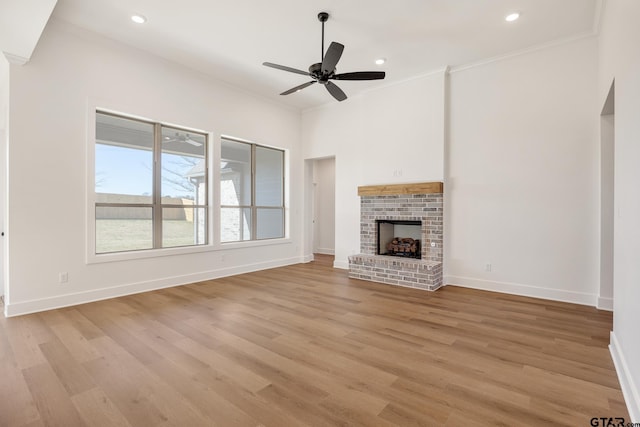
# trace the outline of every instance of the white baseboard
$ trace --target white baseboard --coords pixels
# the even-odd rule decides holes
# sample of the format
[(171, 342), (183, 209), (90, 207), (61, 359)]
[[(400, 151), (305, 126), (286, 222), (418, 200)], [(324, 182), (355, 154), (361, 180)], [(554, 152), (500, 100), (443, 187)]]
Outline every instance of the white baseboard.
[(349, 270), (349, 265), (348, 261), (340, 261), (334, 260), (333, 267), (336, 268)]
[(317, 249), (313, 251), (316, 253), (328, 255), (335, 255), (335, 250), (330, 248), (317, 248)]
[(230, 276), (305, 262), (303, 257), (296, 257), (287, 259), (283, 259), (226, 268), (179, 276), (121, 285), (78, 293), (68, 294), (34, 300), (24, 301), (5, 305), (5, 316), (10, 317), (76, 305), (128, 295), (209, 280)]
[(311, 262), (314, 261), (314, 255), (312, 254), (306, 254), (308, 255), (304, 255), (302, 262), (305, 263)]
[(612, 311), (613, 311), (613, 298), (610, 298), (598, 297), (597, 305), (596, 307), (601, 310)]
[(637, 356), (630, 359), (625, 357), (614, 332), (610, 333), (610, 343), (609, 347), (621, 387), (625, 401), (632, 423), (640, 423), (640, 392), (633, 380), (627, 361), (630, 360), (637, 360)]
[(596, 306), (597, 296), (593, 294), (539, 287), (528, 285), (514, 283), (489, 281), (481, 279), (452, 276), (447, 276), (443, 278), (445, 284), (476, 289), (538, 298), (580, 304), (583, 305)]

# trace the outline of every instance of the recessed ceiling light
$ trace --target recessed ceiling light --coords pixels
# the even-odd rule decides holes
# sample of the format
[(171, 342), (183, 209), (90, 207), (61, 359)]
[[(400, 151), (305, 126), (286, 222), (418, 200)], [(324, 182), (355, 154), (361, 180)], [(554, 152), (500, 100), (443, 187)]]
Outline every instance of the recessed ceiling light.
[(141, 24), (145, 23), (147, 20), (148, 19), (144, 16), (139, 14), (135, 14), (131, 16), (131, 20), (136, 23)]
[(506, 21), (511, 22), (516, 21), (520, 16), (520, 14), (516, 12), (515, 12), (506, 16), (505, 19)]
[(380, 59), (376, 59), (375, 62), (376, 65), (383, 65), (386, 61), (386, 59), (384, 58), (378, 58)]

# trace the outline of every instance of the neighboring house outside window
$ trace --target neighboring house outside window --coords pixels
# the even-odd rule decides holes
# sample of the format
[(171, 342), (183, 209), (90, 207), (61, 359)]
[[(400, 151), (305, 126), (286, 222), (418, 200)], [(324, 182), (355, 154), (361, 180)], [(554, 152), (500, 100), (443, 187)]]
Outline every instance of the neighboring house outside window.
[(220, 236), (221, 242), (233, 242), (249, 240), (259, 240), (285, 237), (284, 180), (284, 151), (228, 138), (223, 138), (221, 143), (220, 184), (221, 209), (220, 216), (221, 223)]

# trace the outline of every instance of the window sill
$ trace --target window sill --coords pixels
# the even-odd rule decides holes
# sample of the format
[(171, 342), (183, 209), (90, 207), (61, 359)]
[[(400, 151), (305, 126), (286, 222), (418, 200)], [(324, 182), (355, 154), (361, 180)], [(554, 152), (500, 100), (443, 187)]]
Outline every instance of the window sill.
[(220, 250), (229, 249), (235, 249), (251, 247), (267, 246), (284, 244), (288, 244), (293, 241), (289, 238), (274, 238), (276, 239), (253, 240), (242, 241), (236, 242), (227, 242), (221, 243), (215, 248)]
[(160, 249), (154, 249), (114, 253), (96, 254), (91, 253), (87, 255), (86, 264), (95, 264), (142, 259), (156, 258), (168, 256), (183, 255), (206, 252), (212, 252), (230, 249), (239, 249), (255, 247), (289, 244), (292, 242), (290, 238), (282, 238), (278, 239), (269, 239), (254, 241), (233, 242), (196, 246), (183, 247)]

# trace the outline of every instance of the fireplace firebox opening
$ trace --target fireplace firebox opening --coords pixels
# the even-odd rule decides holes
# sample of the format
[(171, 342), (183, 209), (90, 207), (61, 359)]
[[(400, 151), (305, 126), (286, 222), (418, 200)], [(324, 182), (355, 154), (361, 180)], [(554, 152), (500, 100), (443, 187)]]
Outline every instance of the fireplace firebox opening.
[(399, 220), (376, 220), (377, 230), (377, 255), (383, 255), (405, 257), (417, 259), (421, 259), (421, 251), (422, 225), (421, 221)]

